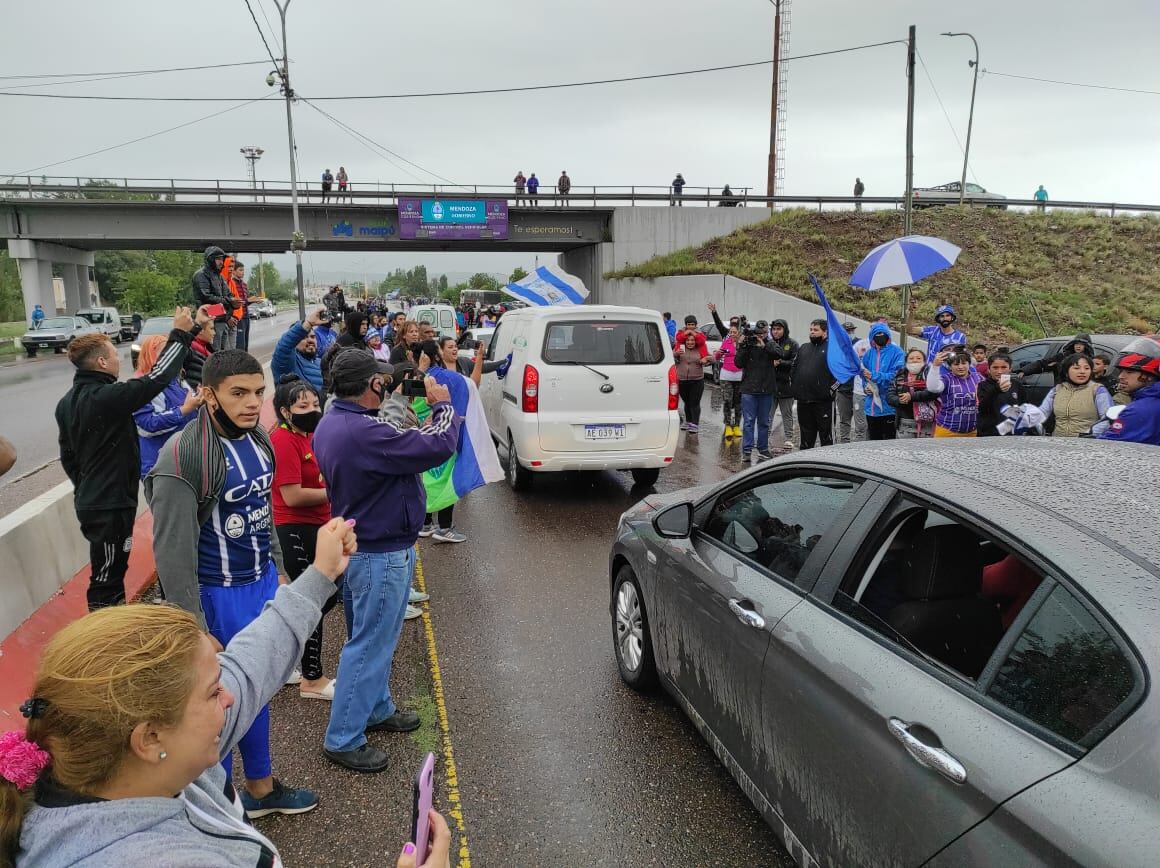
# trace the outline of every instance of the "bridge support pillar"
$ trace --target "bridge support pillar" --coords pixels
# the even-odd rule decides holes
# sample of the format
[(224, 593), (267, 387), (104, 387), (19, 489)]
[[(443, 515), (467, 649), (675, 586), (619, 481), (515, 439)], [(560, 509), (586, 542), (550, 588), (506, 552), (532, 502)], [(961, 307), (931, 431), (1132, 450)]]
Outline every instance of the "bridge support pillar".
[(57, 314), (57, 305), (53, 285), (53, 267), (56, 263), (62, 268), (65, 291), (65, 311), (71, 313), (90, 304), (90, 288), (89, 271), (94, 263), (94, 252), (54, 244), (23, 239), (10, 239), (8, 243), (9, 253), (18, 265), (27, 320), (31, 320), (31, 316), (36, 304), (40, 304), (48, 317)]

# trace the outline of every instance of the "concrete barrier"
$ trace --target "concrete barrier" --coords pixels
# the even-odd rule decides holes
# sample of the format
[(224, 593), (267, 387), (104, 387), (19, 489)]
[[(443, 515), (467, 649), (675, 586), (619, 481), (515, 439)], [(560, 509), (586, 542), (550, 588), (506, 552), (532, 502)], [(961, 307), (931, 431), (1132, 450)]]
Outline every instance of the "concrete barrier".
[[(30, 501), (0, 520), (0, 637), (8, 636), (40, 607), (56, 594), (89, 563), (89, 546), (80, 532), (74, 509), (72, 484), (66, 481)], [(138, 515), (145, 509), (142, 497), (138, 507)]]
[[(823, 308), (817, 304), (747, 281), (723, 274), (674, 276), (650, 279), (617, 279), (604, 281), (601, 303), (639, 306), (664, 312), (669, 310), (679, 325), (687, 314), (694, 314), (701, 325), (712, 320), (706, 306), (708, 302), (714, 302), (723, 321), (731, 315), (744, 313), (751, 321), (780, 318), (787, 321), (791, 337), (800, 343), (807, 341), (810, 321), (825, 317)], [(868, 321), (836, 311), (840, 320), (853, 322), (858, 326), (857, 337), (867, 337), (870, 325)], [(907, 346), (925, 349), (926, 342), (910, 336)], [(893, 339), (899, 341), (898, 331), (892, 331)]]

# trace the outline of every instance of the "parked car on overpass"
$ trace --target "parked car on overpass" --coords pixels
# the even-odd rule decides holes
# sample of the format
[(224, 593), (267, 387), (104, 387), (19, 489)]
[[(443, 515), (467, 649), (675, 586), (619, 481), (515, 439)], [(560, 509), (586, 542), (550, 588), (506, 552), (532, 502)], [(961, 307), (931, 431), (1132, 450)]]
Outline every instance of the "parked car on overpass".
[(78, 316), (57, 316), (45, 318), (37, 328), (28, 329), (20, 339), (28, 358), (35, 358), (38, 351), (51, 349), (56, 353), (63, 353), (74, 338), (84, 334), (98, 333), (99, 329), (85, 318)]
[(1160, 656), (1160, 503), (1146, 494), (1160, 486), (1160, 466), (1148, 445), (1016, 437), (979, 442), (927, 440), (853, 444), (795, 454), (756, 466), (715, 485), (647, 497), (622, 515), (610, 556), (610, 610), (615, 658), (623, 681), (640, 691), (658, 682), (676, 699), (800, 864), (865, 865), (1150, 865), (1160, 847), (1160, 696), (1148, 688)]
[[(958, 203), (960, 196), (961, 182), (956, 181), (933, 187), (914, 188), (914, 208), (929, 207)], [(982, 204), (988, 207), (1006, 210), (1006, 196), (988, 191), (978, 184), (968, 183), (965, 186), (964, 201), (968, 204)]]

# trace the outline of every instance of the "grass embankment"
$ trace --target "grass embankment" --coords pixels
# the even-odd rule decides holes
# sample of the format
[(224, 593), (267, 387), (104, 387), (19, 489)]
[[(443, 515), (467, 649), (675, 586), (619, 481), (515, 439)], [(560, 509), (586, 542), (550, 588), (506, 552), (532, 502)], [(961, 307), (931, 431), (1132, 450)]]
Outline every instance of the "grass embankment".
[[(963, 249), (955, 267), (917, 284), (912, 292), (918, 303), (915, 323), (928, 323), (937, 304), (954, 303), (961, 325), (970, 337), (991, 345), (1011, 344), (1043, 334), (1029, 301), (1033, 302), (1051, 334), (1096, 333), (1152, 333), (1160, 320), (1160, 219), (1064, 213), (1030, 214), (949, 207), (915, 212), (913, 233), (945, 238)], [(805, 274), (816, 273), (835, 309), (870, 319), (886, 316), (896, 325), (901, 314), (899, 289), (870, 293), (847, 285), (850, 274), (870, 249), (902, 234), (902, 212), (824, 213), (790, 210), (775, 213), (771, 220), (718, 239), (606, 275), (611, 278), (649, 278), (686, 274), (725, 273), (809, 300), (817, 300)]]
[(16, 354), (23, 351), (19, 344), (14, 342), (14, 339), (20, 337), (27, 329), (27, 324), (22, 321), (17, 322), (8, 322), (0, 323), (0, 356)]

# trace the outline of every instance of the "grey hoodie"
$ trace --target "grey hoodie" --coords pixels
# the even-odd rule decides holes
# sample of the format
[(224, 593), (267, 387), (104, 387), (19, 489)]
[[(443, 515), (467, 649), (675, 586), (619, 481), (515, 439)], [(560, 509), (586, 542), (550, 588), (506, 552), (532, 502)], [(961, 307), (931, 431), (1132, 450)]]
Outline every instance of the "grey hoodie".
[[(283, 865), (272, 843), (245, 822), (240, 801), (226, 797), (226, 776), (220, 764), (214, 765), (173, 798), (154, 797), (90, 801), (78, 796), (67, 806), (47, 807), (34, 803), (23, 824), (16, 868), (131, 868), (135, 866), (197, 868), (223, 868), (228, 865), (255, 868)], [(221, 757), (226, 757), (249, 728), (259, 711), (285, 683), (320, 619), (322, 605), (336, 590), (332, 582), (311, 566), (291, 585), (283, 585), (257, 619), (236, 635), (218, 658), (222, 668), (222, 683), (235, 697), (221, 734)]]

